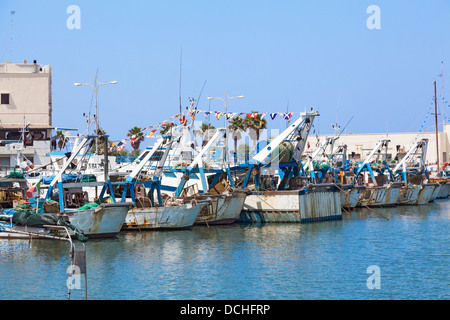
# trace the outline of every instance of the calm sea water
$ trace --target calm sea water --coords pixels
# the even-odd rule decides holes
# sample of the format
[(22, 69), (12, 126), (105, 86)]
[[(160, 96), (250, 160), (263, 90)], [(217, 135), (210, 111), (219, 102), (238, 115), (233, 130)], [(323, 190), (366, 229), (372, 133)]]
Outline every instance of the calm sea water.
[[(209, 300), (242, 300), (365, 299), (450, 299), (450, 238), (450, 201), (442, 200), (423, 206), (406, 206), (384, 209), (359, 209), (344, 215), (343, 220), (302, 225), (298, 224), (239, 225), (206, 227), (195, 227), (191, 230), (163, 232), (129, 232), (120, 234), (116, 239), (102, 240), (90, 240), (87, 244), (88, 299)], [(50, 240), (18, 241), (0, 240), (0, 299), (67, 299), (66, 271), (70, 264), (68, 243)], [(372, 274), (366, 271), (371, 265), (379, 268), (380, 289), (369, 289), (366, 282)], [(81, 290), (72, 290), (72, 299), (84, 299), (83, 280)]]

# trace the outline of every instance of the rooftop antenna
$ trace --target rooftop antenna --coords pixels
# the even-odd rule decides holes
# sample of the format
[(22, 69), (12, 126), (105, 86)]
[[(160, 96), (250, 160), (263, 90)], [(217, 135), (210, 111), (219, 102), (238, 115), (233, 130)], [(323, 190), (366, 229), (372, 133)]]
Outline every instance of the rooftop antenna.
[(179, 89), (179, 100), (180, 114), (182, 111), (181, 94), (181, 89), (182, 73), (182, 49), (181, 47), (180, 58), (180, 72)]
[(15, 13), (15, 11), (11, 11), (11, 41), (10, 39), (11, 43), (10, 45), (11, 55), (11, 64), (13, 61), (13, 16)]
[(198, 98), (197, 101), (195, 108), (196, 110), (198, 105), (198, 104), (204, 88), (206, 83), (206, 79), (203, 85)]

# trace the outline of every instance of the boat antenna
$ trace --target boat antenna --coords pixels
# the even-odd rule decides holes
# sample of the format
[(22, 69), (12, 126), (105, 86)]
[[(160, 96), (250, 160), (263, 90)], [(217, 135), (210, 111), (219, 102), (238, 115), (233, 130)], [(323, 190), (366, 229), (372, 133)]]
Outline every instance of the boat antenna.
[(206, 83), (206, 79), (203, 85), (198, 98), (196, 104), (195, 109), (197, 109), (198, 104), (204, 88)]
[(443, 120), (443, 124), (445, 124), (445, 104), (444, 87), (444, 66), (443, 49), (442, 52), (441, 66), (442, 88), (442, 104)]
[(182, 111), (181, 94), (181, 90), (182, 76), (182, 49), (181, 47), (180, 54), (180, 71), (179, 88), (179, 100), (180, 114)]
[(439, 153), (438, 134), (438, 124), (437, 115), (438, 117), (437, 110), (437, 106), (436, 87), (436, 81), (433, 82), (434, 86), (434, 91), (435, 109), (435, 117), (436, 135), (436, 142), (437, 160), (437, 165), (436, 170), (438, 176), (439, 174)]
[(344, 127), (340, 132), (338, 136), (338, 138), (339, 138), (341, 134), (345, 131), (346, 128), (353, 118), (354, 117), (353, 115)]

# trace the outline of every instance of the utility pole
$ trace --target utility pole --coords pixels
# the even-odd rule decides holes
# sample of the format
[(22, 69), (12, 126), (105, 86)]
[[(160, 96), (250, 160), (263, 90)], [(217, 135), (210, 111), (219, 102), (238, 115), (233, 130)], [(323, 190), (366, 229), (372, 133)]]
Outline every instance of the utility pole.
[[(99, 83), (97, 79), (97, 76), (95, 76), (93, 83), (90, 84), (74, 83), (75, 86), (89, 86), (93, 88), (94, 89), (95, 109), (95, 118), (96, 130), (95, 135), (97, 136), (96, 141), (96, 152), (98, 155), (99, 147), (98, 143), (99, 141), (99, 137), (98, 139), (99, 131), (99, 125), (98, 104), (98, 97), (97, 92), (99, 87), (102, 86), (110, 84), (116, 84), (119, 82), (117, 81), (113, 81), (105, 83)], [(107, 150), (104, 151), (107, 152)], [(89, 126), (88, 129), (89, 131)]]

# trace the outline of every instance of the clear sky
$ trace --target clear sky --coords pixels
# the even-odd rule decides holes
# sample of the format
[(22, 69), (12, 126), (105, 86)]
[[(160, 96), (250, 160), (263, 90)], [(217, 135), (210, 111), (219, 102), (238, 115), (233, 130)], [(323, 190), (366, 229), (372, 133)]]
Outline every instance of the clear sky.
[[(345, 132), (357, 133), (418, 131), (429, 113), (433, 95), (433, 80), (438, 82), (438, 101), (442, 99), (441, 61), (444, 60), (444, 90), (450, 95), (450, 1), (375, 0), (307, 1), (228, 0), (100, 1), (0, 0), (0, 61), (10, 61), (10, 11), (15, 11), (13, 29), (13, 62), (20, 63), (25, 59), (53, 66), (53, 125), (85, 129), (86, 123), (82, 115), (93, 109), (91, 87), (74, 87), (73, 82), (91, 83), (98, 70), (99, 82), (118, 81), (117, 85), (104, 86), (99, 89), (100, 124), (114, 140), (121, 140), (132, 126), (146, 127), (157, 124), (179, 112), (180, 55), (182, 50), (181, 96), (183, 108), (189, 105), (188, 97), (199, 98), (198, 109), (223, 111), (223, 102), (207, 101), (207, 96), (220, 97), (226, 92), (230, 96), (245, 95), (244, 99), (231, 100), (228, 105), (229, 112), (249, 112), (254, 109), (263, 112), (300, 112), (315, 106), (321, 115), (315, 126), (321, 134), (333, 133), (331, 124), (337, 121), (343, 127), (353, 117)], [(71, 4), (80, 7), (80, 29), (69, 29), (66, 23), (71, 14), (66, 11)], [(380, 7), (380, 29), (369, 29), (366, 22), (373, 15), (366, 10), (371, 4)], [(280, 120), (269, 120), (269, 128), (284, 126)], [(424, 125), (432, 132), (433, 120)], [(448, 103), (444, 114), (450, 116)]]

